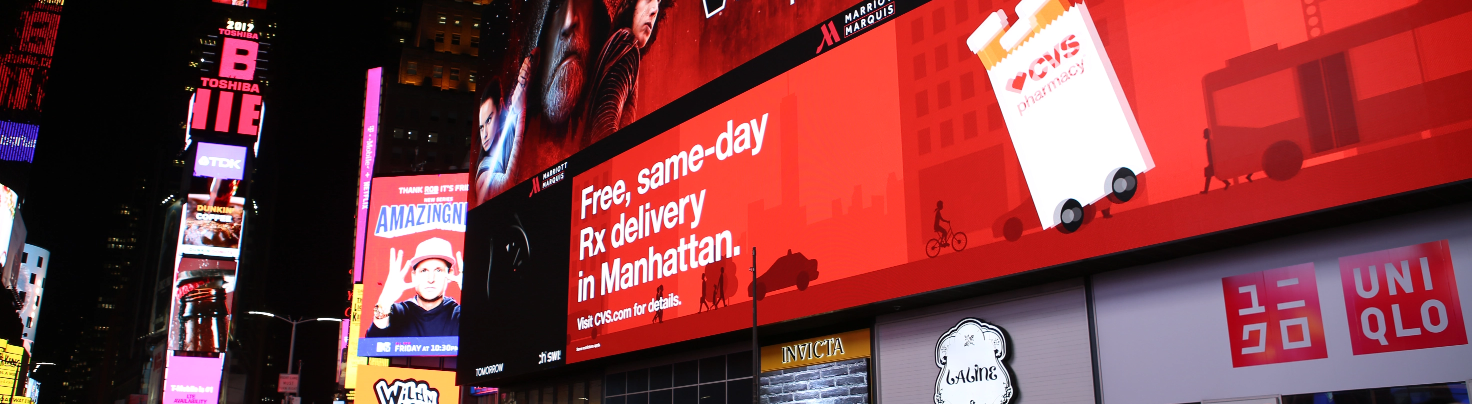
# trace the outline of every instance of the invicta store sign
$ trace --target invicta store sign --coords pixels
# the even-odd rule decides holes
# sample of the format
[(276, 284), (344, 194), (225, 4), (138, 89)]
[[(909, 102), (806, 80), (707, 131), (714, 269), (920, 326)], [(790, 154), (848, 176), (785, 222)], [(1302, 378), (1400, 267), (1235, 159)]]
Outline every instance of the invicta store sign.
[(871, 357), (871, 337), (869, 329), (863, 329), (764, 347), (761, 351), (761, 371), (765, 372), (846, 360)]
[(974, 318), (966, 318), (944, 334), (938, 339), (935, 351), (935, 363), (940, 369), (935, 386), (935, 404), (1008, 404), (1014, 395), (1010, 370), (1003, 363), (1007, 353), (1007, 341), (1003, 329)]

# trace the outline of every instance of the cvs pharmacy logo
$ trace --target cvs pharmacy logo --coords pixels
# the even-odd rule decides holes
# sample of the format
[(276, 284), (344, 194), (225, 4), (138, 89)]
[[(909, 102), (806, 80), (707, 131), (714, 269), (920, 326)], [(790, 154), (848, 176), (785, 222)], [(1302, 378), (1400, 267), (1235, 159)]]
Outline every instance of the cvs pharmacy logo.
[(197, 166), (225, 168), (243, 170), (243, 159), (233, 159), (218, 157), (200, 156), (197, 162)]
[(1078, 54), (1080, 45), (1075, 35), (1068, 35), (1049, 52), (1045, 53), (1032, 62), (1027, 71), (1018, 73), (1006, 88), (1011, 91), (1020, 93), (1027, 79), (1031, 79), (1035, 81), (1047, 78), (1051, 70), (1059, 67), (1065, 58), (1070, 58)]
[(383, 379), (379, 379), (374, 385), (374, 390), (379, 404), (438, 404), (439, 391), (431, 387), (428, 383), (412, 379), (404, 380), (396, 380), (390, 383)]

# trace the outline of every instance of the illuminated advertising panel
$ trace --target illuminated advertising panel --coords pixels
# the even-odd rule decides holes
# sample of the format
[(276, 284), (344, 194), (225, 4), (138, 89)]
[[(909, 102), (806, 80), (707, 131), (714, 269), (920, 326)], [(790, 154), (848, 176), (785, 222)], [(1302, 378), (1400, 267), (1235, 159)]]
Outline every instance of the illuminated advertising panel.
[(265, 9), (268, 2), (268, 0), (210, 0), (215, 3), (216, 3), (261, 9)]
[(24, 162), (29, 163), (33, 160), (37, 137), (39, 130), (39, 126), (5, 121), (0, 121), (0, 160)]
[(369, 211), (372, 234), (367, 237), (364, 262), (362, 304), (358, 347), (358, 355), (368, 357), (403, 356), (455, 356), (458, 351), (463, 250), (467, 186), (465, 173), (375, 178), (372, 185), (372, 206)]
[(200, 76), (197, 83), (191, 84), (194, 94), (191, 99), (188, 117), (187, 136), (193, 138), (202, 136), (229, 139), (246, 139), (253, 142), (260, 133), (265, 111), (263, 91), (267, 88), (270, 41), (274, 36), (268, 29), (269, 23), (250, 17), (250, 13), (233, 12), (220, 17), (221, 21), (208, 27), (199, 49), (202, 54), (216, 56), (202, 58), (190, 65), (198, 68)]
[(362, 282), (362, 271), (364, 247), (368, 222), (370, 191), (372, 184), (372, 175), (377, 142), (377, 133), (382, 87), (382, 68), (368, 69), (363, 116), (362, 142), (360, 153), (360, 170), (358, 178), (358, 185), (355, 235), (354, 282)]
[[(34, 124), (39, 122), (45, 96), (45, 90), (56, 42), (62, 5), (60, 0), (30, 1), (20, 7), (19, 20), (14, 33), (15, 37), (9, 43), (13, 45), (0, 57), (0, 112), (4, 120)], [(7, 132), (6, 137), (14, 135)]]
[[(5, 240), (7, 244), (11, 238), (16, 220), (17, 210), (19, 206), (19, 195), (7, 186), (0, 184), (0, 240)], [(6, 250), (0, 250), (0, 267), (4, 267), (8, 268), (10, 264), (9, 250), (7, 246)]]
[[(651, 1), (541, 0), (524, 2), (493, 2), (482, 15), (488, 29), (481, 55), (488, 63), (480, 72), (495, 72), (480, 86), (479, 130), (476, 145), (472, 207), (556, 164), (580, 150), (643, 118), (808, 29), (851, 5), (849, 0), (761, 0), (745, 1), (705, 0), (675, 7), (675, 0)], [(588, 22), (564, 33), (558, 29), (569, 17)], [(879, 22), (895, 11), (881, 8), (863, 18)], [(825, 49), (823, 40), (801, 44), (808, 54)], [(845, 27), (844, 37), (863, 27)]]
[[(793, 39), (792, 44), (824, 44), (816, 54), (774, 49), (794, 66), (707, 110), (663, 124), (647, 139), (619, 139), (619, 147), (594, 148), (550, 167), (472, 212), (467, 237), (467, 255), (467, 284), (487, 283), (487, 292), (468, 293), (466, 340), (483, 341), (460, 355), (467, 380), (483, 380), (748, 328), (753, 297), (762, 300), (761, 323), (783, 321), (1135, 249), (1472, 178), (1472, 168), (1459, 157), (1472, 148), (1471, 64), (1445, 46), (1472, 32), (1472, 3), (1446, 0), (1369, 7), (1325, 5), (1324, 13), (1356, 10), (1305, 30), (1303, 19), (1271, 19), (1237, 2), (1147, 1), (1127, 10), (1120, 3), (1012, 0), (998, 13), (955, 2), (895, 3), (895, 14), (850, 36), (855, 17), (887, 9), (887, 2), (865, 2)], [(1177, 38), (1205, 38), (1201, 46), (1181, 48)], [(1247, 11), (1246, 24), (1218, 16)], [(758, 267), (755, 283), (746, 270)]]
[(221, 395), (220, 388), (220, 381), (222, 372), (223, 358), (207, 357), (169, 356), (164, 378), (162, 404), (217, 404)]
[(232, 258), (238, 257), (243, 228), (245, 199), (244, 178), (247, 149), (243, 147), (200, 142), (197, 146), (192, 176), (189, 181), (189, 192), (185, 199), (179, 247), (178, 253), (188, 255), (203, 255)]
[(168, 342), (170, 351), (213, 352), (224, 352), (230, 331), (229, 327), (233, 303), (237, 263), (229, 260), (190, 258), (179, 258), (173, 280), (173, 293)]
[(404, 403), (427, 404), (459, 404), (459, 389), (455, 382), (455, 372), (379, 366), (366, 366), (359, 366), (357, 402), (367, 404), (397, 404)]

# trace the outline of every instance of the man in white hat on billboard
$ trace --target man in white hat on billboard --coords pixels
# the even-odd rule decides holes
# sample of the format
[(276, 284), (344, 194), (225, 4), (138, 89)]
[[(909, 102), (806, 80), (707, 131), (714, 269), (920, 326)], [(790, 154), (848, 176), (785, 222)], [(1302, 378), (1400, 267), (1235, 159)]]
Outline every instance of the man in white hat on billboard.
[[(460, 267), (461, 253), (453, 252), (453, 248), (449, 241), (439, 238), (431, 238), (419, 244), (413, 257), (403, 266), (403, 250), (390, 249), (390, 269), (377, 303), (373, 308), (373, 325), (367, 332), (367, 337), (409, 337), (458, 336), (460, 308), (456, 301), (444, 294), (451, 281), (459, 285), (461, 274)], [(411, 288), (415, 291), (412, 297), (400, 302), (393, 302)], [(405, 282), (406, 277), (410, 278), (411, 282)]]

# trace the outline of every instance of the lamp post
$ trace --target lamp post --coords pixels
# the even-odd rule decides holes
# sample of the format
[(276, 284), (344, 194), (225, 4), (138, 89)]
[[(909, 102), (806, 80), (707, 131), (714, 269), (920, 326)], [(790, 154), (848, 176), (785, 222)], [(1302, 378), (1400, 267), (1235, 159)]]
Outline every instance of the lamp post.
[[(294, 320), (290, 318), (273, 314), (268, 312), (254, 311), (248, 311), (249, 314), (266, 316), (278, 318), (291, 324), (292, 328), (290, 340), (290, 345), (288, 353), (288, 365), (287, 374), (296, 374), (292, 372), (293, 368), (295, 338), (296, 328), (298, 324), (315, 321), (327, 321), (340, 322), (345, 320), (334, 318), (298, 318)], [(287, 393), (288, 402), (293, 393)]]

